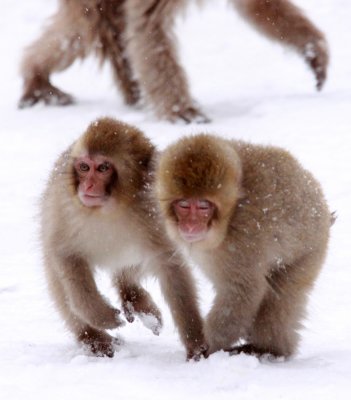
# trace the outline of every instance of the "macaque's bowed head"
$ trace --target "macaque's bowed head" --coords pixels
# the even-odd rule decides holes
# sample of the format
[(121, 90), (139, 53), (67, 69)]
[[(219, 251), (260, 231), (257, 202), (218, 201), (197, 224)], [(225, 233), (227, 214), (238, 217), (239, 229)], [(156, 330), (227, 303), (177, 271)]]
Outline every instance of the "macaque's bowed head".
[(72, 161), (73, 177), (72, 187), (83, 204), (88, 207), (103, 206), (111, 197), (120, 201), (129, 202), (133, 200), (142, 187), (154, 149), (153, 145), (137, 128), (110, 118), (101, 118), (92, 123), (84, 134), (73, 146), (71, 154)]
[(156, 175), (156, 189), (162, 213), (166, 216), (166, 228), (173, 239), (177, 232), (187, 242), (200, 242), (204, 245), (217, 246), (224, 237), (228, 218), (241, 195), (241, 163), (235, 150), (227, 145), (222, 139), (205, 134), (185, 138), (167, 148), (160, 158)]

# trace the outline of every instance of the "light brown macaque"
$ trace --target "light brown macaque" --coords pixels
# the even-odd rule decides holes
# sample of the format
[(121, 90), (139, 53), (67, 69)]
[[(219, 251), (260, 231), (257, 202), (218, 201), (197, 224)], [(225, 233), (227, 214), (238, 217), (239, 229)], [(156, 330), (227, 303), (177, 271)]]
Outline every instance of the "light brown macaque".
[[(30, 106), (41, 101), (47, 104), (70, 104), (74, 99), (51, 84), (50, 78), (53, 73), (65, 70), (78, 58), (84, 58), (94, 50), (102, 60), (110, 60), (116, 81), (127, 104), (135, 104), (139, 100), (141, 92), (159, 117), (173, 121), (182, 120), (188, 122), (205, 122), (209, 121), (191, 97), (185, 73), (177, 58), (177, 53), (172, 32), (172, 27), (175, 17), (188, 4), (188, 0), (84, 0), (78, 2), (74, 0), (60, 0), (58, 11), (40, 37), (26, 50), (22, 63), (22, 73), (24, 80), (24, 88), (19, 107)], [(321, 89), (326, 79), (329, 58), (326, 40), (323, 33), (304, 15), (302, 11), (288, 0), (229, 0), (242, 16), (267, 37), (293, 49), (302, 56), (314, 73), (317, 83), (317, 89)]]
[(259, 355), (267, 354), (288, 357), (296, 351), (299, 340), (299, 332), (309, 294), (319, 273), (326, 254), (330, 226), (335, 217), (330, 213), (319, 184), (288, 152), (280, 148), (260, 146), (203, 134), (182, 139), (166, 149), (160, 158), (156, 173), (156, 190), (167, 233), (178, 249), (198, 265), (213, 284), (215, 292), (214, 303), (206, 319), (204, 330), (210, 353), (223, 349), (235, 354), (241, 352)]
[(189, 359), (199, 359), (207, 350), (203, 332), (202, 319), (198, 309), (195, 286), (192, 277), (181, 256), (175, 253), (160, 224), (152, 191), (155, 149), (148, 139), (137, 128), (109, 118), (102, 118), (92, 123), (81, 137), (66, 151), (62, 154), (56, 163), (42, 199), (41, 226), (41, 236), (46, 274), (50, 292), (67, 326), (79, 341), (84, 343), (94, 354), (113, 357), (116, 340), (105, 330), (121, 327), (124, 323), (120, 311), (103, 297), (97, 287), (94, 277), (95, 267), (101, 267), (108, 271), (119, 294), (125, 318), (130, 322), (137, 316), (157, 335), (162, 325), (161, 313), (147, 292), (141, 287), (140, 282), (143, 276), (150, 275), (158, 278), (164, 296), (169, 306)]

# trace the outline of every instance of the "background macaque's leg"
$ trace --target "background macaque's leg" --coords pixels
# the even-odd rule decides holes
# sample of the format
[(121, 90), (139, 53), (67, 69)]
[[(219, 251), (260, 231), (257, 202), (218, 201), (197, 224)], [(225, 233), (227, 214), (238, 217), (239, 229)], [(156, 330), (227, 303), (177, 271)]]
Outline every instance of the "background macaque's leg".
[(155, 109), (159, 116), (173, 121), (182, 120), (188, 122), (208, 122), (207, 118), (196, 106), (189, 93), (188, 84), (184, 71), (177, 61), (177, 55), (171, 31), (174, 15), (183, 6), (183, 1), (175, 0), (128, 0), (126, 6), (128, 25), (129, 55), (139, 80), (143, 83), (146, 97)]
[(69, 67), (78, 57), (84, 58), (92, 48), (92, 44), (94, 40), (94, 26), (95, 22), (88, 16), (78, 14), (71, 9), (67, 6), (59, 9), (57, 13), (53, 17), (50, 23), (39, 38), (26, 49), (22, 62), (21, 70), (24, 81), (23, 93), (19, 103), (19, 107), (26, 107), (42, 101), (46, 104), (55, 104), (64, 105), (71, 104), (73, 100), (72, 96), (63, 92), (51, 84), (50, 77), (52, 73), (62, 71)]
[(121, 1), (107, 2), (105, 6), (108, 8), (103, 10), (104, 14), (101, 18), (102, 26), (99, 31), (101, 46), (102, 57), (110, 60), (115, 80), (123, 95), (125, 103), (131, 105), (137, 103), (140, 97), (140, 92), (138, 82), (134, 79), (133, 72), (126, 50), (126, 19), (124, 7), (125, 0)]

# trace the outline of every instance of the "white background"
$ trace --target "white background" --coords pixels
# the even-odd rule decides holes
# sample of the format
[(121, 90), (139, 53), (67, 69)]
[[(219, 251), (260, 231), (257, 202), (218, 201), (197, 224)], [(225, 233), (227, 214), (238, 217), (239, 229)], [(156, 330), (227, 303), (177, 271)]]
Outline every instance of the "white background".
[[(331, 62), (327, 84), (321, 93), (315, 92), (313, 75), (297, 55), (261, 37), (223, 1), (208, 1), (201, 10), (192, 5), (176, 25), (180, 55), (190, 81), (193, 94), (214, 122), (206, 125), (184, 125), (158, 121), (149, 110), (126, 108), (114, 87), (108, 65), (100, 70), (96, 59), (90, 58), (53, 77), (53, 82), (76, 97), (77, 105), (63, 108), (38, 106), (24, 110), (17, 109), (22, 83), (18, 71), (23, 47), (39, 35), (45, 20), (56, 9), (56, 0), (13, 1), (1, 0), (0, 29), (0, 293), (0, 399), (124, 399), (299, 399), (346, 399), (351, 390), (351, 274), (350, 270), (351, 254), (350, 232), (351, 220), (351, 4), (349, 0), (295, 0), (327, 35), (331, 50)], [(86, 353), (65, 330), (47, 294), (38, 241), (38, 201), (51, 167), (58, 154), (80, 135), (93, 119), (106, 114), (136, 125), (143, 130), (161, 149), (182, 135), (204, 131), (258, 143), (279, 145), (288, 149), (321, 181), (331, 209), (337, 211), (338, 219), (332, 229), (329, 254), (311, 297), (299, 352), (292, 360), (285, 362), (259, 362), (256, 358), (243, 355), (230, 357), (222, 352), (198, 363), (185, 363), (185, 354), (167, 308), (160, 294), (157, 282), (147, 281), (146, 286), (162, 309), (165, 325), (160, 337), (155, 337), (138, 321), (120, 330), (119, 334), (126, 342), (113, 359), (96, 358)], [(202, 312), (206, 313), (211, 304), (212, 292), (210, 284), (197, 272), (201, 290)], [(105, 277), (99, 276), (101, 287), (113, 303), (117, 301)]]

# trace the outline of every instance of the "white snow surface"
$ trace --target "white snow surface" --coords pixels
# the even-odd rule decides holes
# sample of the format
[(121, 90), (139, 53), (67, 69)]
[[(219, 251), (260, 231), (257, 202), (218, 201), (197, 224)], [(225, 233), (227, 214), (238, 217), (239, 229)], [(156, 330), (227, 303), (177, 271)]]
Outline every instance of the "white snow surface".
[[(177, 21), (176, 28), (181, 59), (190, 81), (192, 93), (214, 122), (206, 125), (184, 125), (158, 121), (150, 110), (126, 107), (114, 86), (108, 65), (99, 70), (98, 61), (92, 57), (53, 77), (53, 82), (76, 97), (77, 104), (69, 107), (46, 107), (42, 105), (23, 110), (17, 109), (22, 83), (19, 74), (19, 63), (24, 47), (38, 36), (46, 19), (56, 8), (55, 0), (1, 1), (0, 26), (0, 113), (0, 180), (1, 184), (0, 211), (1, 242), (0, 247), (0, 399), (86, 399), (158, 400), (169, 399), (346, 399), (351, 390), (351, 247), (350, 243), (351, 211), (351, 2), (347, 0), (294, 0), (326, 34), (330, 45), (331, 61), (328, 80), (322, 92), (315, 92), (314, 78), (308, 68), (296, 54), (262, 37), (236, 14), (224, 0), (208, 0), (201, 9), (192, 4)], [(160, 336), (155, 336), (138, 320), (114, 332), (123, 339), (123, 345), (113, 359), (97, 358), (86, 353), (65, 329), (47, 293), (38, 238), (38, 201), (53, 163), (60, 152), (79, 136), (93, 119), (106, 115), (118, 118), (141, 128), (161, 149), (183, 135), (200, 132), (214, 132), (229, 138), (243, 139), (255, 143), (280, 145), (291, 151), (321, 182), (331, 209), (337, 211), (338, 218), (332, 229), (328, 256), (321, 274), (311, 295), (300, 347), (295, 357), (285, 362), (260, 361), (247, 355), (230, 357), (222, 351), (201, 362), (185, 362), (185, 353), (157, 283), (150, 279), (145, 285), (163, 312), (164, 324)], [(209, 310), (213, 298), (212, 285), (196, 270), (203, 315)], [(118, 300), (104, 275), (99, 275), (99, 284), (105, 295), (118, 305)]]

